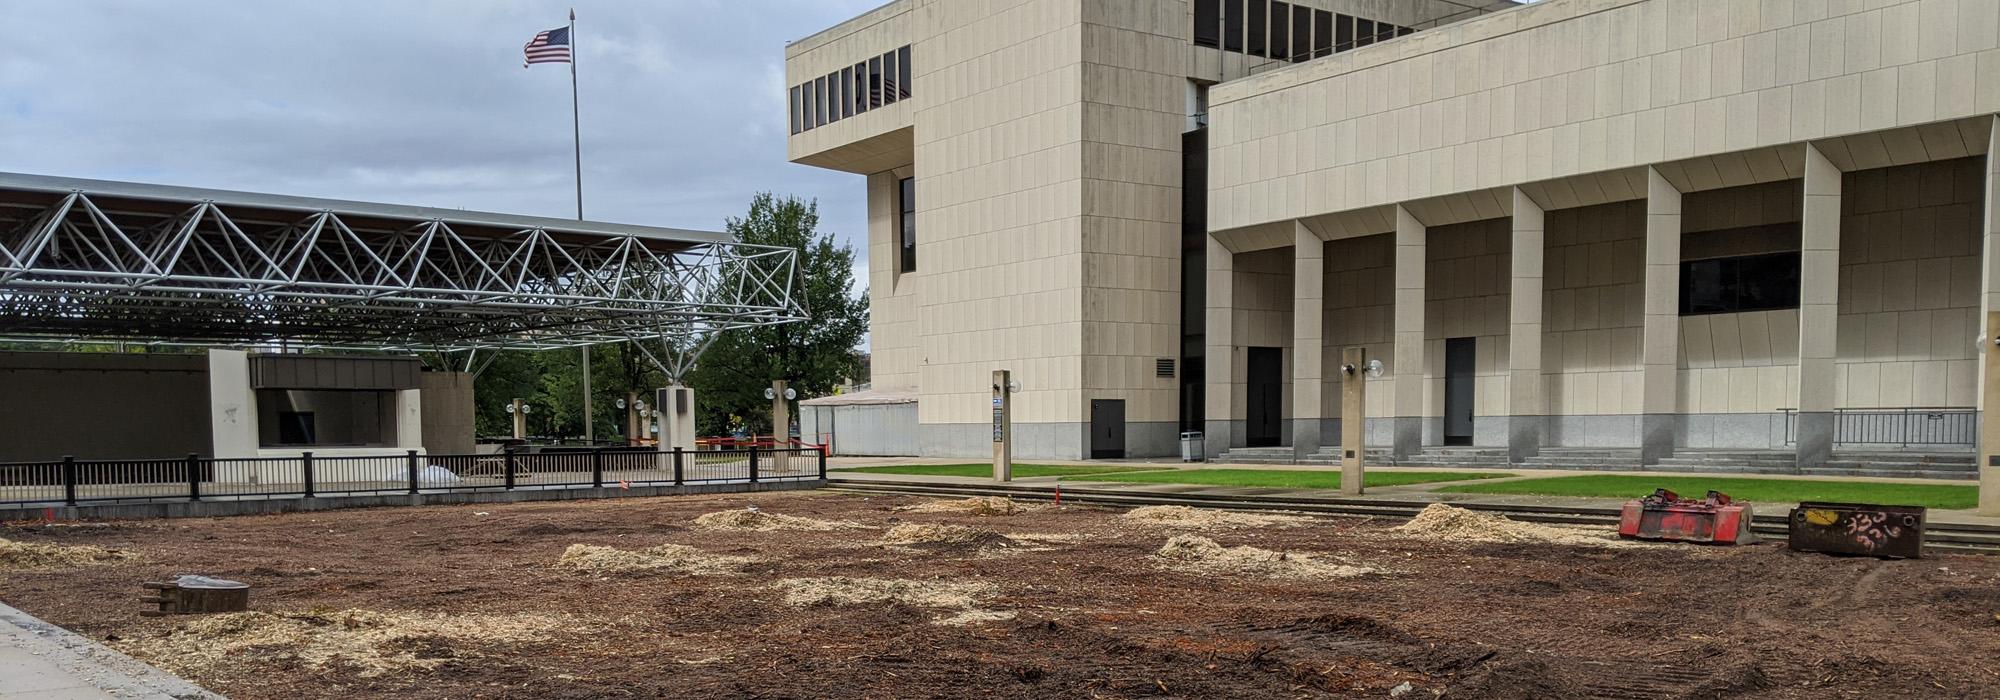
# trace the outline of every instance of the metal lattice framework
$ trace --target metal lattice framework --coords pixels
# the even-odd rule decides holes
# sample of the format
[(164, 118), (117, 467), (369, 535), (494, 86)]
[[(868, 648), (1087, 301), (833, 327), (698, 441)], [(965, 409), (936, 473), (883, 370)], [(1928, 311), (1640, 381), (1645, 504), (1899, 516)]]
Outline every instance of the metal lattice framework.
[(672, 377), (680, 377), (717, 332), (797, 321), (805, 317), (791, 296), (798, 272), (797, 250), (737, 243), (720, 234), (553, 219), (0, 173), (0, 340), (281, 346), (295, 349), (334, 348), (450, 353), (495, 349), (545, 349), (633, 341)]

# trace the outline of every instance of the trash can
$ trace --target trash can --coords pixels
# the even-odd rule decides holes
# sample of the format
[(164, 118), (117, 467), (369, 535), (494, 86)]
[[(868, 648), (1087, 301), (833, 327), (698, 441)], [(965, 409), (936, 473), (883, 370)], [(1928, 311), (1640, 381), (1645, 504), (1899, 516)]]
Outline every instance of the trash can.
[(1205, 441), (1203, 432), (1180, 432), (1181, 455), (1183, 462), (1200, 462), (1205, 461)]

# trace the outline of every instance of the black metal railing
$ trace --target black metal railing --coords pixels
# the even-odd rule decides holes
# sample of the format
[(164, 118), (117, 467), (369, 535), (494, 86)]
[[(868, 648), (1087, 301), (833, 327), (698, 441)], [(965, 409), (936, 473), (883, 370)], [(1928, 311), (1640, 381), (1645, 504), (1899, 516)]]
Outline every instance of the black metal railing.
[[(1835, 409), (1834, 414), (1834, 444), (1856, 447), (1972, 446), (1977, 444), (1978, 418), (1976, 409), (1965, 407), (1912, 407), (1908, 408), (1863, 408)], [(1797, 431), (1797, 409), (1778, 409), (1784, 415), (1785, 444), (1795, 444)]]
[(459, 491), (649, 486), (815, 480), (825, 478), (826, 454), (820, 447), (748, 448), (739, 450), (665, 451), (607, 448), (531, 453), (511, 451), (476, 455), (427, 455), (416, 452), (371, 456), (323, 456), (304, 451), (297, 456), (246, 458), (212, 458), (190, 455), (181, 458), (128, 460), (80, 460), (70, 457), (46, 462), (0, 463), (0, 505), (268, 499)]

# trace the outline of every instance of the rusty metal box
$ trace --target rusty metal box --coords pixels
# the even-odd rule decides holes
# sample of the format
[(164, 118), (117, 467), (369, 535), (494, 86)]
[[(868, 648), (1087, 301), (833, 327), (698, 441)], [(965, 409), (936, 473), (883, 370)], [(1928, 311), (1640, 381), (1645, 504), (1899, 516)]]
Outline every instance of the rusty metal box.
[(1789, 519), (1789, 546), (1791, 550), (1889, 558), (1920, 558), (1922, 554), (1927, 508), (1915, 506), (1806, 502), (1792, 510)]

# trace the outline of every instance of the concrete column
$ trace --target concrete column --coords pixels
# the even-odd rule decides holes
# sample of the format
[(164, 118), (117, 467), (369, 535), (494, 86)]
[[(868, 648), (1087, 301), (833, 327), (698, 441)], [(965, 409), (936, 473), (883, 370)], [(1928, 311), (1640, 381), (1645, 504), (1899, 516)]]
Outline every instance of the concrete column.
[(425, 449), (423, 426), (424, 411), (422, 399), (423, 390), (417, 389), (396, 391), (394, 399), (396, 422), (396, 447), (407, 450), (417, 450), (421, 451)]
[(1236, 349), (1234, 343), (1233, 253), (1211, 235), (1206, 244), (1206, 276), (1204, 424), (1206, 457), (1213, 458), (1230, 447), (1241, 444), (1240, 432), (1235, 428), (1241, 424), (1233, 392), (1239, 379), (1234, 375)]
[(1426, 364), (1424, 356), (1425, 332), (1426, 227), (1399, 204), (1396, 210), (1393, 328), (1394, 332), (1393, 399), (1394, 413), (1393, 454), (1399, 458), (1419, 453), (1422, 448)]
[(1325, 377), (1323, 353), (1325, 242), (1302, 224), (1295, 223), (1295, 255), (1293, 329), (1293, 444), (1295, 456), (1302, 459), (1316, 453), (1321, 444), (1321, 420), (1324, 416), (1322, 401)]
[(212, 349), (207, 352), (211, 420), (211, 448), (216, 458), (258, 458), (261, 443), (258, 409), (255, 392), (250, 383), (247, 352), (232, 350)]
[(1834, 440), (1835, 373), (1842, 172), (1810, 144), (1806, 145), (1804, 208), (1801, 229), (1799, 388), (1795, 429), (1796, 463), (1799, 468), (1819, 467), (1831, 458)]
[(787, 446), (790, 425), (789, 402), (785, 395), (788, 388), (788, 382), (784, 380), (774, 380), (772, 384), (771, 412), (774, 440), (775, 446), (782, 448)]
[(1542, 371), (1543, 303), (1545, 239), (1544, 209), (1521, 190), (1513, 189), (1512, 237), (1510, 249), (1511, 271), (1508, 357), (1509, 447), (1510, 461), (1519, 462), (1538, 454), (1543, 443), (1547, 417)]
[(1989, 516), (2000, 516), (2000, 420), (1989, 420), (1984, 414), (1988, 407), (2000, 402), (2000, 346), (1994, 343), (2000, 336), (2000, 117), (1996, 117), (1989, 132), (1989, 147), (1987, 151), (1985, 205), (1982, 236), (1983, 246), (1981, 300), (1981, 318), (1984, 322), (1978, 376), (1979, 388), (1975, 395), (1980, 414), (1980, 445), (1976, 469), (1980, 475), (1979, 514)]
[(652, 408), (652, 414), (658, 428), (657, 450), (670, 451), (677, 447), (690, 451), (695, 449), (695, 395), (692, 389), (681, 385), (672, 385), (655, 391), (655, 401)]
[(1673, 454), (1677, 402), (1680, 268), (1681, 264), (1682, 194), (1655, 169), (1648, 168), (1648, 187), (1645, 254), (1642, 376), (1641, 462), (1649, 465)]

